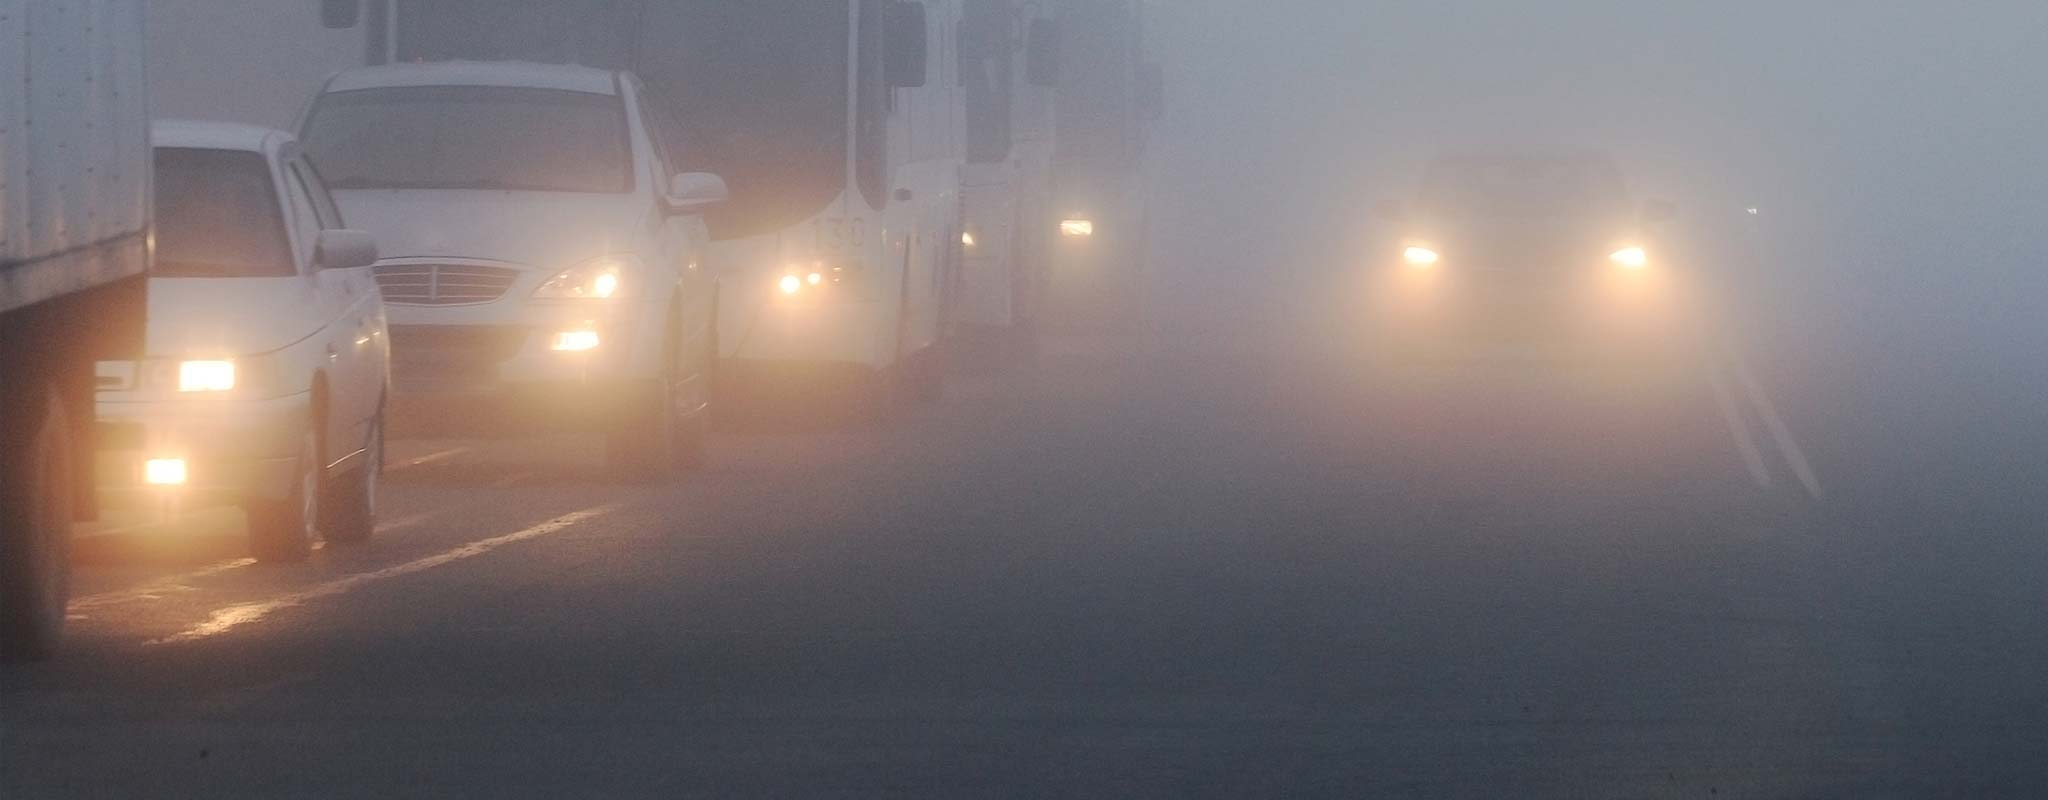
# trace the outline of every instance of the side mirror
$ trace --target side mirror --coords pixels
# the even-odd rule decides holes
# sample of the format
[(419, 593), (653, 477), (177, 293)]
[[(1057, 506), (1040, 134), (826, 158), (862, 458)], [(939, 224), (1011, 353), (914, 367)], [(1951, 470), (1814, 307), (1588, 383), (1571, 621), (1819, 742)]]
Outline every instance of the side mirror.
[(1641, 212), (1642, 221), (1651, 223), (1668, 221), (1677, 217), (1677, 207), (1669, 201), (1659, 200), (1649, 200), (1644, 203)]
[(665, 202), (670, 213), (678, 215), (698, 214), (729, 199), (728, 186), (720, 176), (702, 172), (681, 173), (672, 177), (665, 198)]
[(323, 0), (320, 4), (320, 16), (322, 27), (329, 29), (353, 29), (360, 23), (361, 11), (361, 0)]
[(1166, 93), (1165, 80), (1162, 67), (1156, 62), (1148, 62), (1140, 65), (1138, 77), (1138, 101), (1140, 109), (1147, 120), (1157, 120), (1164, 116), (1166, 108)]
[(1405, 205), (1400, 200), (1386, 200), (1374, 205), (1373, 212), (1374, 216), (1384, 221), (1397, 222), (1405, 221), (1408, 216)]
[(374, 237), (367, 232), (347, 229), (322, 230), (316, 239), (315, 258), (315, 268), (321, 270), (358, 268), (372, 265), (379, 259), (379, 247)]
[(1051, 88), (1059, 86), (1061, 77), (1061, 31), (1057, 22), (1049, 19), (1036, 19), (1031, 21), (1027, 34), (1026, 47), (1026, 68), (1028, 82), (1033, 86)]
[(892, 88), (917, 88), (926, 86), (929, 60), (928, 47), (928, 25), (924, 3), (898, 0), (887, 5), (885, 25), (886, 47), (885, 80)]

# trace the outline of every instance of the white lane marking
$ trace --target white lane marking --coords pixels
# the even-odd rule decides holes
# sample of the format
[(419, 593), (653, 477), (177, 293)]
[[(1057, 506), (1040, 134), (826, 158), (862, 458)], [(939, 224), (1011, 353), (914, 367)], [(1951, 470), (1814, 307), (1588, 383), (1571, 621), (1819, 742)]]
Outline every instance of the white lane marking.
[(454, 458), (469, 453), (471, 448), (465, 447), (454, 447), (409, 460), (401, 464), (390, 466), (388, 470), (398, 470), (426, 465)]
[(197, 570), (153, 580), (127, 589), (108, 591), (74, 599), (68, 605), (71, 612), (90, 611), (121, 604), (159, 599), (168, 594), (193, 591), (190, 582), (256, 564), (255, 558), (240, 558), (219, 562)]
[(1787, 463), (1812, 498), (1819, 499), (1822, 495), (1821, 487), (1806, 457), (1794, 440), (1789, 430), (1760, 384), (1755, 378), (1742, 354), (1731, 347), (1727, 352), (1738, 380), (1742, 385), (1751, 402), (1757, 409), (1767, 429), (1771, 434)]
[(493, 488), (510, 488), (535, 477), (536, 473), (528, 471), (517, 472), (500, 479), (492, 482)]
[[(132, 587), (93, 594), (73, 599), (68, 607), (71, 612), (90, 611), (124, 604), (162, 599), (165, 595), (195, 591), (197, 587), (190, 585), (195, 581), (216, 575), (251, 566), (257, 563), (254, 558), (239, 558), (218, 562), (196, 570), (155, 579)], [(415, 526), (435, 516), (429, 512), (383, 522), (376, 527), (375, 533), (382, 534)], [(316, 542), (314, 547), (324, 549), (324, 542)]]
[(1747, 424), (1735, 403), (1718, 366), (1710, 363), (1707, 371), (1714, 397), (1739, 452), (1750, 475), (1760, 488), (1768, 489), (1771, 484), (1771, 477)]
[(427, 570), (482, 555), (503, 546), (556, 533), (581, 523), (610, 513), (614, 506), (599, 506), (562, 515), (519, 531), (473, 542), (433, 555), (383, 569), (348, 576), (316, 585), (304, 590), (261, 601), (233, 605), (215, 610), (207, 620), (179, 633), (146, 643), (155, 645), (197, 640), (219, 635), (263, 619), (278, 611), (299, 606), (314, 600), (343, 594), (369, 584)]

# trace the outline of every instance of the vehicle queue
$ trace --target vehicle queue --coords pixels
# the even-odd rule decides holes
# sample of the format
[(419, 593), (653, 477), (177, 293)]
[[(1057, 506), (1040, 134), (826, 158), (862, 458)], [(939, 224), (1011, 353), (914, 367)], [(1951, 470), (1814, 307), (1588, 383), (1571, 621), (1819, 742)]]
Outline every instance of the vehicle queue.
[[(240, 508), (258, 562), (300, 562), (322, 541), (343, 546), (372, 538), (391, 419), (412, 410), (496, 419), (495, 432), (584, 431), (602, 436), (610, 475), (648, 483), (700, 463), (720, 381), (801, 371), (831, 377), (860, 417), (879, 420), (940, 396), (948, 364), (1027, 352), (1061, 276), (1062, 252), (1087, 247), (1095, 225), (1137, 230), (1104, 210), (1083, 215), (1061, 199), (1054, 165), (1106, 130), (1121, 142), (1138, 134), (1134, 107), (1102, 115), (1103, 103), (1133, 105), (1144, 69), (1136, 53), (1090, 56), (1090, 47), (1129, 48), (1143, 13), (1142, 2), (1041, 4), (1002, 0), (786, 0), (743, 5), (689, 0), (565, 19), (559, 1), (459, 4), (382, 0), (278, 4), (253, 0), (206, 0), (180, 8), (107, 0), (107, 14), (133, 24), (87, 28), (109, 52), (149, 53), (150, 116), (139, 133), (155, 212), (143, 342), (103, 353), (92, 371), (96, 410), (80, 485), (79, 520), (117, 509), (168, 519), (209, 507)], [(70, 522), (51, 518), (5, 538), (43, 543), (0, 586), (4, 657), (48, 656), (61, 626)], [(246, 43), (229, 18), (300, 31), (303, 58), (290, 63), (234, 55)], [(1061, 16), (1090, 30), (1113, 21), (1126, 36), (1068, 36)], [(1005, 345), (982, 355), (948, 348), (992, 341)], [(1060, 91), (1093, 102), (1059, 104)]]

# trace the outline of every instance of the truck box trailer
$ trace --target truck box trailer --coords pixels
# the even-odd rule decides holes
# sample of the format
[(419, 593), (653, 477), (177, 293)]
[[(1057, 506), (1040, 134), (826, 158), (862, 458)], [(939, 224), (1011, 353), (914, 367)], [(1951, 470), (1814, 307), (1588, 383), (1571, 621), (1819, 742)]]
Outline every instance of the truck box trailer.
[(40, 658), (54, 651), (64, 621), (72, 524), (97, 512), (92, 484), (94, 362), (101, 359), (132, 358), (142, 347), (150, 220), (150, 155), (143, 59), (143, 0), (0, 0), (0, 659)]

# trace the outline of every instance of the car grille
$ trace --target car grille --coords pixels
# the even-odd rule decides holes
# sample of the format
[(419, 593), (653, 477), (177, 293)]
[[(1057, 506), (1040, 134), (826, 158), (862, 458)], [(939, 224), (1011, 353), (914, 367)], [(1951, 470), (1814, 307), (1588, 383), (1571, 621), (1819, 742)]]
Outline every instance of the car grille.
[(518, 354), (530, 334), (530, 329), (507, 326), (440, 326), (394, 325), (389, 328), (392, 353), (393, 379), (406, 389), (443, 388), (478, 388), (494, 382), (498, 365)]
[(392, 264), (375, 268), (375, 276), (384, 300), (389, 303), (405, 305), (436, 306), (471, 305), (492, 302), (504, 296), (518, 276), (519, 270), (499, 267), (451, 264)]

